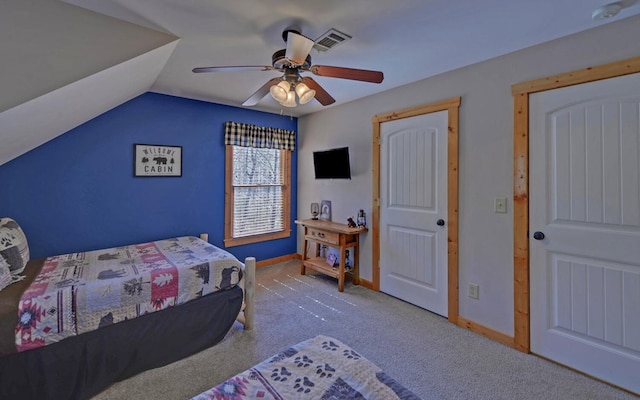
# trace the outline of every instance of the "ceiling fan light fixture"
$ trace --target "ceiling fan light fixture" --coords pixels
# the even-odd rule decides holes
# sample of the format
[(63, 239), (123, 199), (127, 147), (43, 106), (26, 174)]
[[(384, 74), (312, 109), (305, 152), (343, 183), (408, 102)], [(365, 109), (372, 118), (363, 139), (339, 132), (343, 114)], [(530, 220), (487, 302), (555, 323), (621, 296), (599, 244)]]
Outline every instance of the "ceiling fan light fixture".
[(315, 96), (316, 92), (315, 90), (309, 88), (306, 84), (302, 83), (298, 83), (295, 88), (295, 92), (297, 93), (299, 99), (299, 103), (301, 104), (305, 104), (312, 100)]
[(286, 98), (284, 101), (280, 102), (281, 105), (285, 107), (296, 107), (297, 105), (295, 97), (296, 96), (294, 91), (290, 90), (287, 94)]
[(288, 98), (288, 94), (290, 93), (290, 83), (284, 80), (275, 85), (271, 86), (270, 91), (271, 96), (277, 101), (281, 103), (285, 102)]

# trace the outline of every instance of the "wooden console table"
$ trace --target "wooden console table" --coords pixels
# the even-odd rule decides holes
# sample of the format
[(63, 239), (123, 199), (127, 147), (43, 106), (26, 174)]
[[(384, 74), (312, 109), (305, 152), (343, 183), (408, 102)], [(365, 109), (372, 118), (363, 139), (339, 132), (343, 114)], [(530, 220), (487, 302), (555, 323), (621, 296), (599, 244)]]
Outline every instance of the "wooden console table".
[[(327, 221), (308, 219), (306, 220), (296, 220), (295, 223), (304, 226), (304, 246), (301, 270), (303, 276), (306, 272), (306, 268), (311, 268), (321, 273), (338, 279), (338, 289), (341, 293), (344, 289), (345, 274), (349, 274), (355, 286), (359, 284), (359, 237), (360, 233), (368, 231), (366, 227), (360, 227), (352, 228), (345, 224)], [(338, 248), (340, 252), (339, 263), (338, 267), (334, 268), (326, 263), (325, 258), (320, 257), (320, 246), (322, 245)], [(354, 264), (351, 271), (346, 271), (345, 266), (346, 250), (353, 247), (353, 256)], [(316, 246), (314, 257), (310, 257), (308, 251), (310, 242), (314, 242)]]

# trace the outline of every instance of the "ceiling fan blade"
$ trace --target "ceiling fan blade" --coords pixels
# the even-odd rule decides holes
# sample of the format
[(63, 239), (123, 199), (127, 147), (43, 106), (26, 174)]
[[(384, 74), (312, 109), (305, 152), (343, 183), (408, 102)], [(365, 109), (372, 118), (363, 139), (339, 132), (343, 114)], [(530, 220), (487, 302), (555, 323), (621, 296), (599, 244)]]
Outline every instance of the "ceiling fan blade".
[(286, 50), (285, 57), (290, 61), (296, 65), (303, 65), (310, 51), (314, 44), (313, 40), (310, 39), (293, 31), (288, 31), (286, 46)]
[(300, 80), (304, 83), (311, 89), (315, 90), (316, 93), (314, 98), (324, 106), (330, 105), (335, 102), (335, 99), (330, 95), (314, 80), (310, 77), (304, 77)]
[(381, 83), (385, 77), (382, 72), (378, 71), (367, 70), (333, 66), (313, 65), (308, 69), (315, 75), (326, 77), (330, 77), (354, 80), (376, 83)]
[(192, 72), (196, 73), (211, 72), (224, 72), (247, 71), (266, 71), (275, 69), (271, 66), (215, 66), (213, 67), (201, 67), (193, 68)]
[(259, 102), (269, 91), (272, 86), (277, 84), (281, 79), (279, 78), (272, 78), (266, 83), (261, 87), (244, 102), (241, 104), (244, 106), (253, 106), (259, 103)]

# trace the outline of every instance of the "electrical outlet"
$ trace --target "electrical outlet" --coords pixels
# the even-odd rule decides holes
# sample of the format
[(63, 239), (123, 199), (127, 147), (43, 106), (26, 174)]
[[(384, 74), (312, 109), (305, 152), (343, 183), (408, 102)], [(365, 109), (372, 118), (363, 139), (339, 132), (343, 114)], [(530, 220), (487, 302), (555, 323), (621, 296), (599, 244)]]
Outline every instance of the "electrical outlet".
[(475, 299), (479, 299), (479, 285), (470, 283), (469, 285), (468, 283), (468, 297)]

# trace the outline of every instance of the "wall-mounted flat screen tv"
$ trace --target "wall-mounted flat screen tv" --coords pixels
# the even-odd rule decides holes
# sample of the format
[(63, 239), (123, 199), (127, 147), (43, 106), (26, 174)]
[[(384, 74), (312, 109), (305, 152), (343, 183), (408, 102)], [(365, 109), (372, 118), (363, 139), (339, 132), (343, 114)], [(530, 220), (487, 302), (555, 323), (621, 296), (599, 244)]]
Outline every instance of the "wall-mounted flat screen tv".
[(341, 147), (343, 148), (338, 148), (321, 151), (317, 151), (313, 152), (313, 157), (315, 177), (317, 179), (351, 179), (349, 152), (348, 147)]

